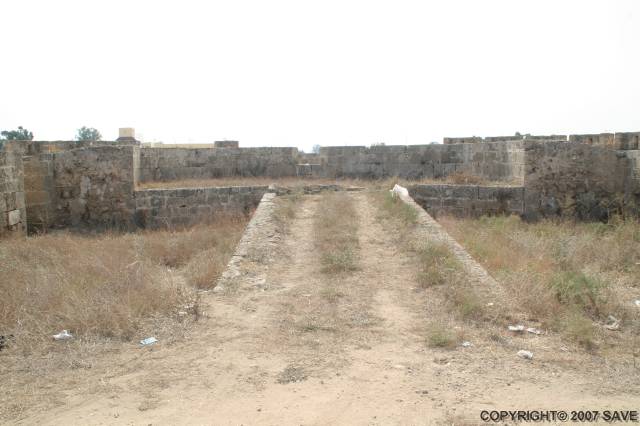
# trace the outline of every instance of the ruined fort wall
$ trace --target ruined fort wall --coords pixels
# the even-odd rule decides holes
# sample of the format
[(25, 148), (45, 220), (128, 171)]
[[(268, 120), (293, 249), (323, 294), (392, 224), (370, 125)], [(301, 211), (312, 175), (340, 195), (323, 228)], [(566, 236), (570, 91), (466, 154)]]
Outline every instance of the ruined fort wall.
[(138, 147), (130, 146), (100, 146), (55, 153), (53, 159), (55, 189), (53, 197), (55, 208), (55, 216), (53, 222), (55, 226), (86, 226), (94, 228), (111, 228), (130, 229), (134, 227), (133, 219), (135, 211), (134, 191), (135, 187), (135, 158)]
[(442, 215), (451, 215), (461, 217), (478, 217), (484, 215), (509, 214), (523, 215), (524, 209), (524, 188), (520, 186), (493, 186), (469, 185), (424, 184), (412, 185), (408, 187), (411, 197), (431, 215), (435, 217)]
[(140, 190), (135, 192), (136, 215), (135, 219), (137, 227), (146, 228), (171, 228), (192, 225), (198, 223), (206, 223), (219, 216), (231, 216), (246, 215), (256, 208), (262, 197), (268, 190), (268, 186), (252, 186), (250, 187), (230, 187)]
[(5, 147), (0, 153), (0, 237), (5, 237), (11, 235), (21, 235), (25, 233), (27, 220), (24, 192), (24, 176), (22, 159), (20, 154), (15, 152), (9, 147)]
[(240, 176), (259, 176), (274, 177), (295, 176), (298, 150), (294, 148), (208, 148), (200, 149), (178, 148), (141, 148), (139, 175), (141, 182), (154, 181), (165, 181), (187, 179), (206, 179), (219, 177)]
[(39, 154), (23, 156), (24, 170), (24, 181), (28, 231), (31, 233), (45, 230), (52, 225), (55, 215), (55, 201), (54, 197), (55, 193), (54, 168), (54, 154), (44, 153)]
[(609, 149), (620, 150), (638, 150), (640, 147), (640, 132), (619, 132), (615, 133), (586, 134), (574, 135), (569, 135), (569, 142), (587, 144)]
[(516, 181), (522, 179), (524, 170), (523, 141), (512, 141), (475, 144), (463, 144), (443, 145), (439, 144), (399, 146), (346, 147), (321, 147), (319, 156), (324, 166), (315, 170), (315, 175), (319, 177), (382, 178), (396, 176), (409, 179), (430, 178), (442, 178), (457, 172), (467, 172), (491, 180)]
[(621, 212), (625, 209), (624, 200), (632, 168), (632, 162), (624, 152), (607, 149), (597, 146), (579, 143), (553, 142), (541, 143), (525, 142), (525, 217), (529, 219), (558, 216), (574, 217), (583, 220), (605, 220), (612, 214)]

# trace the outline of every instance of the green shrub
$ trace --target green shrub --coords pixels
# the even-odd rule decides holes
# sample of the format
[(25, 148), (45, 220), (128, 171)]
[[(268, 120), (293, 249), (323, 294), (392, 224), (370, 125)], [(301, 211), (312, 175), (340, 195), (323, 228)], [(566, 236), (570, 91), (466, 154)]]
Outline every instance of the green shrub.
[(605, 286), (603, 282), (595, 278), (588, 276), (581, 272), (568, 271), (554, 274), (551, 280), (550, 284), (558, 301), (565, 305), (577, 307), (582, 311), (594, 316), (600, 316), (601, 312), (601, 306), (604, 302), (602, 296), (602, 290)]

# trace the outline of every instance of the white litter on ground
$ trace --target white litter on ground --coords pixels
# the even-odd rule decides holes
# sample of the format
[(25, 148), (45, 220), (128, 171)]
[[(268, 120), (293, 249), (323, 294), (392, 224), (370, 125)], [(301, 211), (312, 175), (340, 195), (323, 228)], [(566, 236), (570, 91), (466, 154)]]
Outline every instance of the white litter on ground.
[(159, 341), (154, 337), (150, 337), (140, 341), (140, 344), (144, 346), (153, 344)]
[(533, 353), (529, 351), (523, 350), (521, 350), (517, 352), (517, 354), (518, 356), (524, 359), (529, 359), (530, 361), (533, 357)]
[(59, 333), (52, 336), (54, 340), (59, 341), (72, 339), (73, 337), (74, 336), (70, 333), (66, 330), (67, 329), (63, 330)]

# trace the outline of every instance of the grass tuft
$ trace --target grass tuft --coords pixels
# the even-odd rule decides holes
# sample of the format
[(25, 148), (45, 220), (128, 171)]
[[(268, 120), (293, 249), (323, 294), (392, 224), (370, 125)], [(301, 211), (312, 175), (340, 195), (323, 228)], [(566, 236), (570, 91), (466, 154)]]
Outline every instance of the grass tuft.
[(358, 215), (352, 199), (348, 193), (338, 192), (325, 192), (322, 197), (319, 211), (314, 221), (315, 244), (321, 256), (322, 271), (329, 274), (355, 271), (358, 267)]
[(425, 288), (448, 284), (455, 284), (459, 277), (458, 276), (461, 271), (461, 266), (448, 247), (441, 243), (428, 242), (418, 249), (418, 255), (420, 267), (417, 279), (421, 288)]
[(603, 282), (595, 278), (588, 276), (580, 272), (564, 271), (554, 274), (551, 278), (549, 284), (557, 299), (561, 303), (568, 306), (577, 308), (594, 317), (599, 317), (604, 303), (602, 295), (602, 290), (606, 287)]
[(437, 348), (441, 348), (452, 349), (456, 347), (457, 343), (457, 335), (452, 331), (447, 328), (446, 325), (438, 323), (434, 323), (427, 326), (426, 337), (426, 342), (429, 347)]
[(564, 315), (561, 321), (560, 327), (564, 332), (567, 337), (581, 345), (588, 350), (592, 350), (596, 347), (595, 338), (595, 331), (591, 320), (587, 319), (581, 312), (573, 311)]
[(383, 207), (388, 213), (390, 215), (398, 219), (405, 226), (413, 225), (417, 223), (418, 214), (416, 209), (402, 201), (400, 198), (389, 191), (385, 191), (383, 201), (382, 199)]

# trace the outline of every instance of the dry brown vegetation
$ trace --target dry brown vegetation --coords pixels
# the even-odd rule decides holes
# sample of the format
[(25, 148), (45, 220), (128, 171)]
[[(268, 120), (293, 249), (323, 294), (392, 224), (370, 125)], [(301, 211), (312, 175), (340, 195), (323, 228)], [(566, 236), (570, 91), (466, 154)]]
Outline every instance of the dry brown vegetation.
[(228, 261), (244, 227), (244, 220), (226, 220), (209, 225), (203, 225), (180, 231), (149, 231), (133, 234), (78, 235), (66, 231), (28, 238), (2, 241), (0, 248), (0, 334), (14, 336), (8, 347), (20, 350), (24, 354), (48, 350), (54, 343), (51, 336), (63, 329), (70, 330), (78, 342), (108, 339), (128, 341), (145, 337), (145, 333), (172, 323), (179, 323), (195, 318), (198, 313), (197, 289), (211, 288)]
[[(393, 229), (397, 233), (398, 241), (403, 249), (414, 257), (417, 267), (415, 282), (418, 288), (431, 291), (440, 296), (450, 312), (455, 312), (456, 316), (465, 321), (471, 322), (485, 319), (484, 303), (469, 284), (462, 266), (448, 246), (440, 242), (415, 238), (417, 222), (417, 214), (416, 210), (388, 191), (372, 194), (379, 209), (381, 219), (389, 223), (388, 228)], [(457, 335), (448, 331), (445, 325), (435, 322), (427, 327), (426, 335), (427, 344), (431, 346), (449, 348), (453, 347), (459, 339)]]
[(323, 196), (319, 209), (319, 213), (316, 217), (314, 223), (314, 232), (316, 246), (320, 254), (324, 272), (335, 273), (352, 271), (357, 268), (358, 242), (358, 215), (355, 209), (352, 197), (343, 192), (326, 192)]
[[(526, 224), (517, 217), (485, 217), (478, 220), (464, 220), (441, 217), (440, 222), (459, 241), (503, 284), (510, 294), (513, 303), (528, 312), (530, 319), (539, 321), (546, 328), (559, 331), (576, 342), (589, 349), (609, 347), (619, 352), (637, 351), (640, 328), (640, 310), (634, 304), (634, 300), (640, 298), (640, 224), (633, 221), (614, 221), (608, 224), (547, 221)], [(620, 331), (610, 331), (602, 326), (611, 322), (610, 315), (621, 321)]]
[(228, 177), (205, 179), (187, 179), (168, 181), (155, 181), (139, 183), (138, 189), (161, 189), (207, 187), (248, 186), (267, 186), (271, 184), (288, 187), (301, 187), (308, 185), (324, 184), (329, 185), (355, 186), (376, 189), (390, 189), (396, 183), (404, 186), (414, 184), (462, 184), (485, 185), (491, 186), (496, 185), (500, 186), (509, 185), (521, 185), (521, 182), (501, 182), (490, 181), (469, 173), (458, 172), (442, 178), (430, 178), (408, 179), (393, 177), (379, 179), (325, 178), (284, 177), (280, 178), (258, 177)]
[(274, 218), (276, 220), (278, 228), (281, 232), (286, 233), (289, 231), (289, 227), (296, 215), (302, 193), (298, 191), (292, 191), (292, 193), (277, 197)]
[[(285, 348), (292, 356), (293, 367), (296, 371), (310, 374), (326, 368), (334, 368), (343, 362), (338, 354), (345, 343), (363, 346), (379, 320), (372, 312), (372, 301), (371, 282), (357, 277), (367, 272), (360, 255), (362, 249), (359, 235), (361, 218), (355, 205), (356, 201), (351, 193), (326, 191), (320, 194), (290, 199), (278, 196), (279, 210), (284, 215), (293, 208), (294, 228), (287, 229), (294, 244), (289, 250), (286, 271), (272, 271), (276, 274), (285, 274), (284, 282), (295, 282), (297, 286), (278, 296), (280, 307), (278, 314), (280, 334), (273, 336), (280, 339), (277, 345)], [(313, 347), (313, 356), (298, 357), (299, 351), (306, 351)]]

